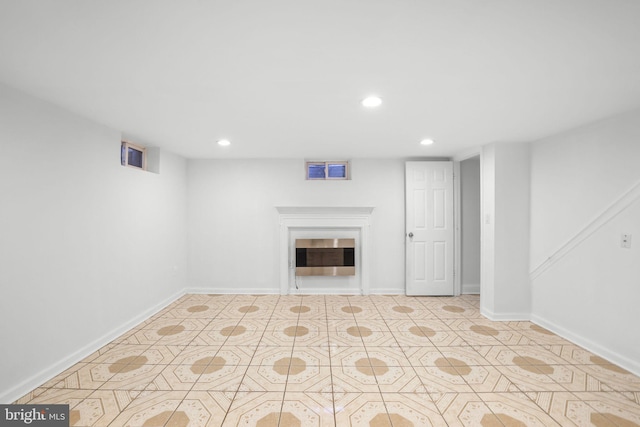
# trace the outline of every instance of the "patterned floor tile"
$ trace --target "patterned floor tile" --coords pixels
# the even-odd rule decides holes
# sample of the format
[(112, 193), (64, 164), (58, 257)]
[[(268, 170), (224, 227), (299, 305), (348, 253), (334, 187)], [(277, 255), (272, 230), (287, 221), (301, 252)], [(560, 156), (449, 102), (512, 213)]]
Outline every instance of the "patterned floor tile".
[(437, 408), (427, 393), (389, 393), (381, 392), (392, 426), (420, 427), (424, 426), (443, 427), (448, 426), (445, 420), (440, 414)]
[(569, 342), (532, 322), (493, 322), (479, 315), (479, 296), (433, 297), (334, 295), (199, 295), (183, 296), (147, 320), (20, 398), (17, 403), (69, 403), (71, 425), (78, 426), (277, 426), (483, 426), (640, 426), (640, 378), (612, 363)]
[(210, 358), (215, 356), (222, 347), (219, 345), (204, 345), (202, 346), (190, 346), (185, 348), (171, 361), (170, 365), (185, 365), (202, 364)]
[(300, 359), (304, 360), (307, 365), (314, 366), (330, 366), (331, 362), (330, 356), (330, 352), (329, 348), (325, 347), (311, 347), (294, 345), (294, 347), (291, 356), (292, 360)]
[(138, 362), (129, 363), (100, 386), (100, 389), (115, 390), (145, 390), (150, 383), (164, 370), (167, 365), (153, 365), (145, 363), (145, 356), (139, 356)]
[(331, 368), (327, 366), (322, 366), (306, 365), (302, 359), (292, 359), (288, 372), (286, 383), (286, 392), (332, 392), (332, 379)]
[(207, 391), (230, 392), (238, 390), (242, 382), (249, 367), (245, 365), (234, 365), (225, 363), (224, 359), (220, 358), (222, 360), (216, 360), (199, 370), (200, 374), (197, 380), (193, 385), (192, 390), (197, 391), (202, 390)]
[(474, 427), (483, 426), (490, 427), (503, 425), (496, 417), (488, 406), (474, 393), (458, 393), (448, 392), (444, 393), (431, 394), (435, 404), (448, 426), (453, 427), (463, 426), (466, 427)]
[(48, 387), (39, 387), (37, 388), (32, 390), (22, 396), (13, 402), (15, 404), (26, 404), (30, 402), (36, 398), (44, 393), (49, 392), (51, 389)]
[[(50, 388), (52, 389), (41, 390), (41, 392), (32, 395), (28, 401), (29, 404), (68, 404), (72, 407), (90, 395), (94, 391), (90, 390), (66, 389), (58, 389)], [(27, 403), (24, 398), (19, 401), (22, 403)]]
[(347, 393), (334, 395), (335, 418), (336, 426), (367, 427), (375, 426), (376, 427), (391, 427), (392, 425), (382, 395), (379, 393)]
[(70, 425), (73, 426), (99, 427), (104, 426), (109, 426), (111, 423), (141, 392), (137, 391), (105, 390), (97, 390), (77, 404), (70, 406)]
[(479, 393), (478, 395), (485, 404), (492, 412), (494, 417), (503, 424), (507, 426), (514, 425), (518, 425), (532, 427), (541, 427), (562, 426), (557, 421), (535, 404), (525, 395), (521, 393), (512, 392), (510, 393)]
[(509, 366), (496, 366), (496, 369), (510, 381), (520, 390), (524, 392), (533, 391), (563, 391), (566, 389), (561, 385), (544, 373), (549, 371), (541, 371), (538, 366), (532, 365), (524, 365), (522, 366), (513, 365)]
[(587, 425), (604, 426), (633, 426), (640, 425), (640, 405), (629, 400), (617, 393), (601, 392), (597, 393), (587, 392), (576, 392), (572, 393), (550, 393), (530, 394), (529, 398), (547, 412), (562, 425), (570, 425), (583, 426)]
[(492, 366), (460, 366), (458, 365), (453, 367), (463, 378), (473, 391), (480, 393), (519, 392), (519, 389), (511, 381), (496, 368)]
[(275, 361), (270, 365), (250, 366), (246, 368), (246, 372), (238, 389), (245, 392), (285, 392), (290, 362), (290, 358), (283, 358)]
[(460, 375), (456, 369), (443, 362), (442, 366), (424, 367), (415, 367), (413, 368), (422, 383), (425, 387), (427, 392), (432, 393), (443, 393), (447, 392), (464, 393), (471, 393), (473, 390), (467, 383), (462, 375)]
[(259, 427), (278, 426), (280, 420), (280, 416), (284, 396), (284, 392), (245, 392), (237, 396), (233, 401), (224, 421), (224, 426), (254, 426)]
[(187, 391), (154, 391), (142, 393), (129, 404), (126, 409), (119, 414), (112, 422), (113, 426), (132, 427), (164, 426), (166, 422), (170, 419), (186, 395)]
[(318, 393), (310, 392), (304, 393), (287, 391), (284, 396), (284, 399), (280, 415), (280, 426), (302, 426), (335, 427), (335, 420), (332, 393)]
[(607, 386), (611, 387), (611, 390), (635, 392), (640, 391), (640, 377), (634, 375), (628, 371), (616, 365), (610, 364), (593, 364), (591, 365), (577, 365), (580, 369)]
[(156, 391), (172, 391), (174, 390), (187, 391), (191, 390), (201, 374), (200, 370), (207, 365), (200, 365), (188, 364), (186, 365), (171, 365), (165, 366), (161, 372), (147, 385), (147, 390)]
[(53, 386), (55, 388), (74, 389), (95, 390), (100, 388), (101, 386), (118, 372), (126, 364), (103, 364), (87, 363), (69, 375)]
[(217, 427), (222, 425), (231, 404), (231, 399), (225, 394), (221, 392), (207, 391), (193, 391), (188, 393), (180, 404), (173, 413), (167, 422), (166, 427)]
[(339, 362), (339, 364), (333, 365), (331, 370), (333, 382), (342, 388), (342, 390), (352, 391), (373, 392), (379, 392), (375, 374), (384, 371), (384, 367), (372, 367), (367, 352), (357, 351), (352, 352), (346, 352)]

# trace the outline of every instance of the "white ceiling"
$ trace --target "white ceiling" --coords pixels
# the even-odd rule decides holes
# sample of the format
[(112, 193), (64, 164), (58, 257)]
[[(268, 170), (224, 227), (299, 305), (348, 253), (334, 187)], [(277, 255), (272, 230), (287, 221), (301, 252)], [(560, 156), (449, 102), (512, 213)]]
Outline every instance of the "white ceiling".
[[(327, 159), (386, 157), (449, 156), (486, 143), (530, 141), (640, 106), (640, 1), (636, 0), (133, 0), (0, 0), (0, 81), (119, 130), (132, 141), (161, 147), (191, 158), (246, 158), (289, 157)], [(378, 110), (366, 110), (359, 101), (373, 92), (385, 101)], [(425, 148), (417, 143), (426, 136), (436, 140), (436, 144)], [(231, 139), (232, 145), (223, 149), (214, 142), (221, 138)]]

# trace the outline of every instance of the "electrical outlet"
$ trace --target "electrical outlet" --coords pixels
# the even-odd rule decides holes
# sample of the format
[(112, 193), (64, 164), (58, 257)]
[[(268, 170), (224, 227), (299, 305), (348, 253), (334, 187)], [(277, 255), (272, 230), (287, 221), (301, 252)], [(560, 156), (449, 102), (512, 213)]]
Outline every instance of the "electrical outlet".
[(621, 237), (621, 247), (624, 248), (631, 248), (632, 235), (630, 234), (622, 234)]

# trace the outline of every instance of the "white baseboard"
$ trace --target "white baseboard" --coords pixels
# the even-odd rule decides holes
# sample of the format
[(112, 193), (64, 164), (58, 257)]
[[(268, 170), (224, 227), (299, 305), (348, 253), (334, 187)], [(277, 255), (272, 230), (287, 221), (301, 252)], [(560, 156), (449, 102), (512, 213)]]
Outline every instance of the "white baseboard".
[(279, 288), (227, 288), (213, 287), (211, 288), (186, 288), (185, 291), (186, 294), (236, 294), (241, 295), (250, 294), (263, 295), (280, 294)]
[(531, 316), (530, 313), (520, 313), (516, 312), (508, 313), (495, 313), (486, 309), (480, 308), (480, 313), (484, 316), (493, 321), (529, 321)]
[(0, 392), (0, 402), (7, 403), (11, 403), (43, 384), (104, 346), (149, 318), (185, 294), (185, 290), (181, 290), (171, 296), (100, 337), (65, 357), (50, 367), (35, 374), (8, 390)]
[(343, 295), (361, 295), (362, 293), (361, 288), (351, 288), (341, 289), (331, 288), (309, 287), (302, 287), (299, 289), (294, 289), (296, 288), (289, 289), (289, 295), (334, 295), (338, 294)]
[(640, 377), (640, 361), (636, 360), (632, 360), (624, 356), (598, 344), (580, 335), (574, 333), (554, 323), (534, 314), (531, 317), (531, 321), (549, 330), (579, 346), (623, 368)]
[[(280, 294), (280, 290), (276, 288), (267, 289), (263, 288), (188, 288), (184, 290), (186, 294), (237, 294), (274, 295)], [(294, 287), (289, 294), (309, 295), (313, 294), (324, 295), (333, 295), (337, 294), (360, 295), (361, 293), (360, 288), (354, 288), (339, 290), (332, 288), (303, 288), (296, 290)], [(404, 295), (404, 288), (377, 288), (375, 289), (370, 289), (370, 295)]]
[(380, 288), (370, 289), (370, 295), (405, 295), (405, 288), (403, 287), (401, 288)]
[(480, 285), (479, 283), (477, 284), (462, 284), (462, 288), (461, 293), (464, 294), (480, 294)]

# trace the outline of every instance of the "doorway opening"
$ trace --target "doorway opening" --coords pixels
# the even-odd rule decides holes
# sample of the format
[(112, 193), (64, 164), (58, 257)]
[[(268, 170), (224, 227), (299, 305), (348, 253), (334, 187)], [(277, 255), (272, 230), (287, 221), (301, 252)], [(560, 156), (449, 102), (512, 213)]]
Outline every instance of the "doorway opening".
[(460, 288), (462, 294), (480, 294), (481, 243), (480, 239), (481, 227), (481, 190), (480, 155), (461, 160), (460, 165), (460, 264)]

